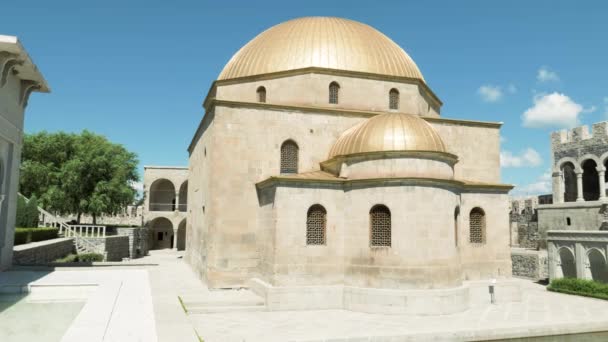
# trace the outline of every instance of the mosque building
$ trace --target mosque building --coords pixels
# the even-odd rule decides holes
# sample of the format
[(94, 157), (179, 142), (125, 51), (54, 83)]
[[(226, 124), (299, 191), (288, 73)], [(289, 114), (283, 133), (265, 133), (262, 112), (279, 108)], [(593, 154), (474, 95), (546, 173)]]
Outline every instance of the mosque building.
[[(415, 312), (425, 312), (429, 300), (449, 303), (433, 313), (463, 311), (470, 303), (475, 282), (483, 283), (484, 299), (489, 279), (508, 279), (511, 275), (508, 191), (513, 187), (500, 182), (500, 123), (449, 119), (440, 116), (442, 102), (429, 86), (415, 62), (399, 45), (372, 27), (352, 20), (324, 17), (304, 17), (281, 23), (259, 34), (232, 57), (211, 86), (203, 105), (206, 112), (189, 146), (188, 193), (188, 217), (185, 242), (186, 260), (211, 289), (249, 287), (271, 302), (269, 308), (291, 309), (341, 306), (355, 309), (370, 303), (385, 303), (384, 310), (404, 296), (412, 303), (412, 293), (427, 293)], [(378, 300), (379, 291), (388, 298)]]

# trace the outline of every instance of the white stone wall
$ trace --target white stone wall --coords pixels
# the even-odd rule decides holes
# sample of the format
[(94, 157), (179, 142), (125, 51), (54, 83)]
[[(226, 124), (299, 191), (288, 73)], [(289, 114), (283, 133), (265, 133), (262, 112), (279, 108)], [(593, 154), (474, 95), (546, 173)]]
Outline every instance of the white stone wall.
[(499, 127), (477, 125), (461, 124), (450, 122), (431, 121), (430, 124), (437, 130), (449, 152), (458, 156), (459, 160), (454, 167), (454, 177), (457, 179), (491, 183), (500, 183), (500, 131)]
[(385, 177), (418, 177), (423, 178), (454, 179), (454, 173), (453, 166), (444, 161), (411, 157), (395, 157), (391, 158), (375, 159), (347, 162), (346, 170), (343, 166), (340, 171), (340, 176), (352, 179), (363, 179)]
[[(511, 276), (512, 270), (510, 252), (510, 233), (508, 211), (508, 195), (495, 193), (474, 193), (470, 192), (461, 194), (459, 234), (459, 243), (460, 259), (462, 263), (465, 280), (485, 279)], [(469, 217), (471, 210), (476, 207), (481, 208), (485, 213), (486, 226), (485, 233), (485, 243), (481, 244), (471, 243), (469, 233), (470, 222)]]
[[(223, 84), (217, 87), (216, 98), (222, 100), (258, 102), (257, 93), (258, 87), (263, 86), (266, 90), (266, 103), (278, 104), (298, 105), (385, 112), (389, 110), (389, 91), (394, 88), (398, 90), (400, 94), (399, 108), (394, 111), (411, 114), (439, 117), (440, 105), (436, 100), (432, 100), (430, 95), (416, 83), (410, 83), (359, 78), (344, 76), (311, 73), (257, 81), (228, 84)], [(338, 104), (329, 104), (329, 84), (336, 81), (340, 87)]]
[[(320, 266), (312, 260), (309, 266), (289, 266), (271, 249), (278, 246), (278, 238), (290, 240), (296, 238), (276, 235), (273, 227), (278, 220), (293, 220), (302, 218), (279, 217), (275, 205), (288, 205), (274, 200), (274, 195), (257, 192), (255, 184), (270, 177), (280, 175), (280, 145), (290, 138), (299, 146), (299, 173), (319, 170), (319, 164), (327, 159), (330, 148), (345, 130), (367, 118), (367, 114), (347, 113), (305, 112), (247, 106), (219, 104), (210, 108), (196, 134), (190, 148), (187, 245), (186, 259), (197, 273), (212, 287), (242, 287), (249, 278), (262, 274), (273, 274), (277, 269), (276, 281), (289, 281), (291, 276), (304, 282), (314, 279), (322, 272), (321, 268), (340, 270), (340, 262)], [(459, 161), (454, 167), (454, 178), (473, 181), (500, 183), (499, 148), (499, 126), (429, 119), (431, 124), (438, 130), (450, 152), (458, 155)], [(318, 75), (294, 76), (293, 86), (289, 78), (272, 80), (278, 86), (256, 82), (218, 86), (216, 99), (255, 102), (256, 90), (259, 85), (266, 86), (268, 103), (282, 103), (292, 105), (317, 105), (306, 101), (326, 101), (327, 86), (302, 91), (313, 91), (309, 97), (292, 90), (314, 82), (330, 85), (328, 80)], [(421, 279), (420, 284), (440, 287), (458, 283), (463, 278), (455, 256), (442, 255), (451, 249), (431, 248), (442, 256), (431, 256), (431, 262), (439, 266), (429, 274), (421, 271), (412, 275), (399, 275), (395, 279)], [(486, 268), (470, 278), (480, 277), (501, 266), (510, 265), (507, 197), (491, 198), (490, 206), (497, 206), (494, 217), (505, 216), (506, 252), (502, 253), (501, 239), (481, 252), (466, 252), (471, 264), (473, 256), (488, 259)], [(412, 201), (413, 207), (428, 213), (427, 219), (436, 220), (441, 243), (434, 241), (429, 245), (447, 246), (451, 233), (453, 243), (453, 218), (457, 195), (452, 194), (447, 203), (451, 208), (438, 214), (429, 208), (417, 207), (428, 200), (443, 209), (443, 195), (426, 194)], [(370, 96), (357, 95), (357, 102), (346, 95), (352, 89), (346, 79), (341, 91), (341, 105), (351, 104), (353, 109), (380, 110), (388, 105), (388, 84), (366, 79), (352, 85), (378, 82), (381, 90), (378, 104), (370, 104)], [(439, 167), (426, 168), (429, 176), (451, 178), (451, 167), (443, 165)], [(364, 260), (382, 260), (388, 265), (401, 259), (392, 255), (365, 255)], [(334, 205), (343, 207), (334, 210), (349, 212), (356, 201), (347, 196)], [(351, 269), (352, 281), (358, 284), (372, 283), (375, 277), (357, 276), (357, 269)], [(379, 284), (396, 287), (407, 285), (384, 275), (379, 277)], [(317, 248), (308, 258), (319, 260), (325, 257), (323, 248)], [(439, 270), (445, 273), (444, 277), (433, 279), (433, 272)], [(429, 167), (429, 161), (415, 161), (416, 165)], [(323, 281), (330, 284), (338, 279), (328, 276)], [(413, 106), (421, 103), (417, 97), (410, 97)], [(401, 91), (401, 101), (407, 99), (408, 90)], [(339, 249), (326, 252), (338, 258)], [(406, 196), (410, 188), (395, 190)], [(302, 208), (285, 207), (289, 211), (296, 211)], [(284, 94), (273, 100), (273, 94)], [(304, 272), (297, 267), (309, 267)], [(500, 245), (497, 252), (491, 249)]]
[[(0, 272), (11, 265), (12, 258), (17, 195), (19, 179), (19, 167), (21, 155), (22, 142), (24, 109), (19, 102), (20, 79), (9, 72), (7, 83), (0, 89), (0, 205)], [(0, 72), (3, 70), (0, 64)]]

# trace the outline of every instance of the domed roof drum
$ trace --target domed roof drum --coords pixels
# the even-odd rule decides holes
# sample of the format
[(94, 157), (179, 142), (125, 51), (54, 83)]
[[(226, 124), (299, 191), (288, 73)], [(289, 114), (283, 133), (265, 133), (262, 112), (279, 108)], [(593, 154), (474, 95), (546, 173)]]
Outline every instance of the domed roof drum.
[(370, 26), (351, 20), (329, 17), (304, 17), (281, 23), (261, 33), (238, 51), (231, 59), (220, 74), (217, 80), (222, 80), (312, 67), (361, 72), (419, 79), (425, 81), (417, 66), (407, 53), (389, 38)]
[(445, 145), (440, 136), (430, 124), (423, 119), (416, 115), (397, 113), (387, 113), (372, 117), (352, 127), (344, 132), (338, 139), (331, 149), (328, 160), (334, 157), (366, 152), (397, 151), (420, 151), (447, 152)]

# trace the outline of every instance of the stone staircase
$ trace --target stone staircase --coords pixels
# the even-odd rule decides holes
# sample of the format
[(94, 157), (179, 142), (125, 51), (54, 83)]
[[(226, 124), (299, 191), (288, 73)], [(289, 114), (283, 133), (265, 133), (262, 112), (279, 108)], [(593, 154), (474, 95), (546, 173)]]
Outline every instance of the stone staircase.
[[(93, 238), (100, 238), (106, 236), (106, 226), (74, 225), (69, 225), (65, 222), (61, 220), (56, 216), (38, 206), (37, 208), (39, 213), (40, 218), (39, 222), (46, 227), (52, 227), (59, 228), (59, 237), (70, 237), (74, 238), (75, 249), (77, 254), (92, 253), (102, 254), (105, 262), (107, 253), (99, 248), (96, 244), (93, 243), (88, 239)], [(19, 196), (23, 197), (26, 201), (30, 200), (20, 193)]]
[(248, 290), (219, 290), (215, 291), (211, 291), (207, 294), (203, 295), (189, 295), (180, 297), (188, 315), (233, 312), (256, 311), (266, 311), (266, 307), (263, 298)]

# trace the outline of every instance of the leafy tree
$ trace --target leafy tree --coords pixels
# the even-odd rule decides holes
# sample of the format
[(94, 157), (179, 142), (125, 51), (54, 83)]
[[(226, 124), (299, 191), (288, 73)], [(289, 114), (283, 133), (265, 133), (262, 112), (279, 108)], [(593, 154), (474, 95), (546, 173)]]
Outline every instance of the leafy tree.
[(136, 192), (130, 184), (139, 180), (137, 172), (138, 161), (135, 154), (126, 150), (122, 145), (112, 143), (103, 136), (85, 130), (79, 134), (61, 132), (57, 133), (42, 132), (25, 136), (21, 168), (20, 189), (25, 196), (37, 195), (43, 207), (61, 214), (77, 214), (79, 222), (81, 214), (91, 214), (95, 222), (97, 216), (104, 214), (115, 214), (135, 200)]
[(30, 228), (37, 228), (39, 223), (38, 201), (35, 195), (32, 195), (32, 196), (27, 203), (26, 212), (27, 223), (28, 225), (23, 227)]
[(38, 204), (37, 199), (34, 194), (27, 202), (23, 197), (19, 196), (17, 202), (16, 226), (22, 228), (37, 228), (39, 221)]
[(27, 214), (27, 203), (25, 199), (21, 196), (18, 196), (17, 202), (16, 221), (16, 227), (23, 228), (27, 228), (27, 222), (26, 218)]

